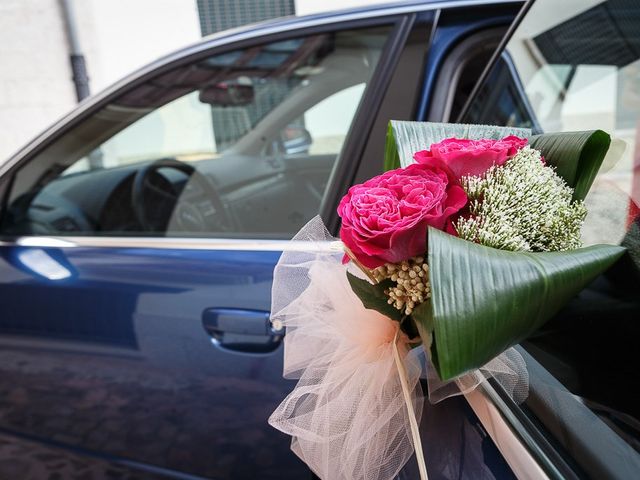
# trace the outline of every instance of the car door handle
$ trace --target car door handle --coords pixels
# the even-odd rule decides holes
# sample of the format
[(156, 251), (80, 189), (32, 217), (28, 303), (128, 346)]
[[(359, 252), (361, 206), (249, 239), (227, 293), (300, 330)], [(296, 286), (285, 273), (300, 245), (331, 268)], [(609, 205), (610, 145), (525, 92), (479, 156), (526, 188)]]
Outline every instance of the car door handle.
[(255, 353), (267, 353), (276, 349), (280, 344), (284, 335), (284, 328), (274, 329), (269, 319), (269, 312), (257, 310), (229, 308), (208, 308), (203, 312), (202, 321), (204, 329), (211, 336), (213, 344), (228, 351)]

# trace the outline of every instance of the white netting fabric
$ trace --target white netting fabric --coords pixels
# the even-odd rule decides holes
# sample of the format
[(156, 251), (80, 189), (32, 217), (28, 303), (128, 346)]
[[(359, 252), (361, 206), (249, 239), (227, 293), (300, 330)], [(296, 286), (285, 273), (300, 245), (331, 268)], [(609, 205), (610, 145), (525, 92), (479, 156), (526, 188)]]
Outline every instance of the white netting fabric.
[(427, 374), (427, 381), (429, 392), (429, 399), (431, 403), (436, 403), (454, 395), (464, 394), (476, 388), (483, 382), (491, 378), (497, 381), (503, 391), (518, 404), (522, 403), (527, 398), (529, 391), (529, 378), (526, 364), (523, 358), (514, 348), (510, 348), (480, 368), (449, 381), (442, 382), (433, 366), (429, 361), (426, 366)]
[[(319, 218), (315, 217), (294, 238), (295, 249), (284, 252), (274, 272), (272, 299), (272, 322), (280, 321), (286, 328), (284, 351), (284, 377), (300, 379), (295, 388), (276, 409), (269, 419), (270, 425), (292, 436), (292, 450), (323, 480), (383, 480), (395, 477), (414, 452), (407, 407), (404, 401), (397, 367), (394, 362), (393, 343), (398, 327), (397, 323), (373, 310), (365, 309), (347, 281), (346, 270), (362, 277), (358, 270), (342, 264), (342, 251), (326, 247), (328, 242), (335, 242)], [(419, 424), (424, 398), (419, 380), (426, 372), (432, 403), (473, 389), (491, 375), (501, 382), (517, 401), (526, 397), (528, 383), (523, 358), (513, 349), (498, 357), (481, 369), (461, 377), (454, 382), (441, 382), (431, 366), (424, 368), (425, 356), (422, 348), (409, 349), (406, 338), (402, 334), (398, 349), (406, 367), (413, 412)], [(299, 249), (300, 241), (308, 242), (308, 250)]]

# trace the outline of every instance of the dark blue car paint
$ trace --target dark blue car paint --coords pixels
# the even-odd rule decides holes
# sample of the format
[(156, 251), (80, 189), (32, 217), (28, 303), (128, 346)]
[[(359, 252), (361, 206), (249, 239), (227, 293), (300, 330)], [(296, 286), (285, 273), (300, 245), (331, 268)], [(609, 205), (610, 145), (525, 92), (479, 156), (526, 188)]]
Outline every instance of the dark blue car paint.
[[(0, 433), (9, 434), (18, 445), (38, 445), (48, 451), (40, 457), (28, 457), (29, 447), (25, 447), (25, 462), (41, 462), (43, 471), (56, 472), (56, 460), (73, 454), (79, 472), (98, 469), (97, 465), (112, 464), (137, 477), (164, 475), (180, 478), (312, 478), (308, 470), (289, 450), (289, 438), (270, 427), (265, 420), (294, 384), (282, 378), (282, 346), (264, 354), (230, 350), (214, 340), (202, 320), (206, 309), (229, 309), (269, 312), (272, 271), (280, 253), (274, 252), (182, 250), (129, 248), (43, 248), (0, 245)], [(422, 424), (430, 478), (513, 478), (509, 469), (463, 397), (426, 407)], [(505, 22), (504, 16), (449, 25), (436, 31), (427, 66), (419, 118), (424, 114), (437, 69), (449, 49), (464, 36), (481, 27)], [(414, 461), (410, 461), (400, 478), (414, 478)], [(287, 20), (294, 29), (297, 20)]]
[(425, 64), (424, 87), (419, 101), (416, 119), (424, 121), (427, 117), (428, 107), (433, 93), (440, 68), (450, 51), (461, 41), (477, 31), (503, 25), (509, 25), (514, 17), (499, 15), (486, 18), (476, 17), (455, 20), (450, 22), (440, 17), (432, 40), (428, 58)]
[[(289, 452), (289, 439), (269, 426), (265, 420), (294, 384), (282, 378), (282, 348), (262, 355), (230, 351), (215, 344), (202, 324), (202, 312), (211, 306), (262, 311), (269, 309), (272, 271), (280, 253), (274, 252), (131, 249), (113, 249), (1, 247), (0, 277), (3, 281), (0, 311), (5, 312), (0, 339), (0, 431), (84, 454), (89, 453), (151, 473), (149, 466), (159, 467), (164, 474), (181, 474), (218, 478), (309, 478), (306, 468)], [(423, 421), (425, 449), (431, 464), (440, 465), (442, 477), (434, 469), (432, 478), (447, 478), (453, 454), (455, 467), (464, 478), (503, 478), (508, 469), (465, 401), (459, 398), (436, 406), (427, 405)], [(67, 278), (52, 281), (33, 270), (38, 266), (19, 260), (35, 250), (45, 254), (70, 272)]]
[[(213, 306), (269, 311), (271, 277), (279, 252), (251, 252), (135, 249), (36, 249), (25, 247), (4, 247), (0, 275), (3, 281), (0, 309), (3, 313), (0, 356), (0, 429), (44, 440), (190, 474), (226, 478), (300, 478), (307, 474), (302, 463), (292, 458), (288, 451), (288, 439), (265, 423), (268, 415), (291, 388), (293, 383), (282, 379), (282, 349), (261, 355), (232, 352), (213, 343), (201, 320), (204, 310)], [(39, 250), (70, 270), (70, 277), (52, 281), (33, 271), (35, 265), (21, 263), (24, 253)]]

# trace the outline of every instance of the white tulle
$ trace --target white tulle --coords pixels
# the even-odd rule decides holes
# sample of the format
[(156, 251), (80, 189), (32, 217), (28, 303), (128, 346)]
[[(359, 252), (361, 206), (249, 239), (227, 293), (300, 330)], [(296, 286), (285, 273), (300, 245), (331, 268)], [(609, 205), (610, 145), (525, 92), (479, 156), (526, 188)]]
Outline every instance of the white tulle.
[(513, 349), (498, 357), (481, 369), (461, 377), (452, 382), (440, 382), (433, 368), (428, 365), (422, 348), (411, 349), (406, 336), (400, 332), (397, 347), (406, 370), (407, 387), (410, 393), (410, 412), (404, 399), (398, 369), (394, 361), (393, 346), (399, 324), (373, 310), (365, 309), (347, 281), (346, 271), (362, 276), (360, 272), (342, 264), (342, 252), (317, 247), (320, 243), (336, 241), (327, 231), (319, 218), (315, 218), (301, 230), (294, 240), (310, 242), (308, 251), (285, 251), (275, 269), (272, 299), (272, 322), (281, 322), (286, 328), (284, 352), (284, 377), (300, 379), (295, 388), (276, 409), (269, 419), (270, 425), (292, 436), (292, 450), (323, 480), (383, 480), (395, 477), (414, 452), (409, 415), (414, 415), (419, 424), (424, 397), (419, 377), (426, 376), (432, 403), (476, 388), (482, 381), (492, 376), (502, 383), (515, 399), (520, 401), (526, 398), (528, 382), (523, 358)]
[(435, 369), (431, 363), (427, 363), (427, 382), (430, 402), (435, 404), (449, 397), (467, 393), (473, 390), (489, 379), (493, 379), (499, 384), (502, 391), (518, 404), (522, 403), (527, 398), (529, 391), (529, 377), (524, 359), (514, 348), (510, 348), (479, 369), (460, 376), (453, 380), (444, 382), (439, 378)]

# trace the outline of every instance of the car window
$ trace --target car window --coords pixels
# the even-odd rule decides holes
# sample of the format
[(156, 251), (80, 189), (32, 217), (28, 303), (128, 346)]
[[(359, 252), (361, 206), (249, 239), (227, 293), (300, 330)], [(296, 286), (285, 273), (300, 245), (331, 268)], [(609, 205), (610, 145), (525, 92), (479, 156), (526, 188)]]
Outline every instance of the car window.
[(3, 235), (223, 236), (253, 238), (288, 238), (318, 212), (329, 179), (392, 27), (377, 27), (316, 35), (253, 46), (210, 57), (165, 71), (130, 89), (80, 123), (23, 166), (14, 177), (1, 227)]
[(599, 243), (624, 244), (630, 252), (618, 265), (587, 288), (524, 346), (547, 370), (629, 444), (640, 451), (640, 397), (629, 388), (629, 379), (636, 378), (640, 363), (637, 353), (637, 342), (640, 337), (640, 295), (638, 291), (640, 264), (640, 142), (640, 36), (637, 28), (640, 23), (640, 3), (634, 1), (538, 0), (533, 5), (509, 42), (504, 53), (475, 95), (463, 120), (467, 122), (530, 127), (538, 131), (567, 131), (601, 129), (612, 134), (612, 145), (586, 202), (589, 211), (583, 229), (583, 243), (587, 245)]

